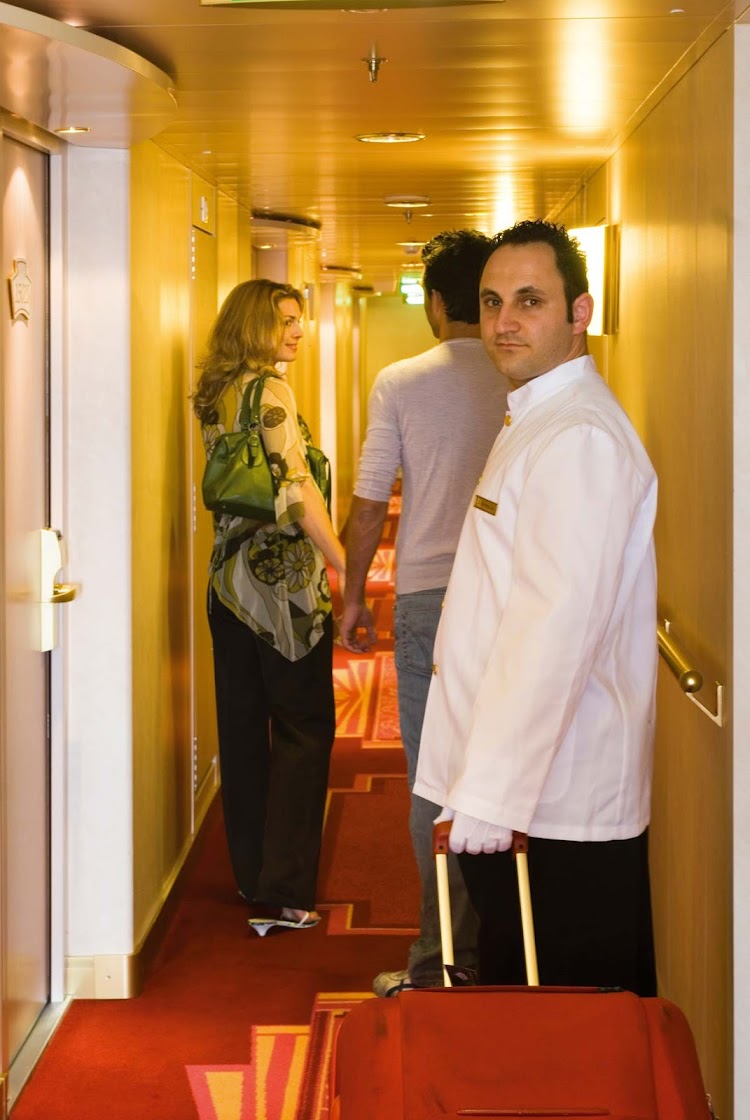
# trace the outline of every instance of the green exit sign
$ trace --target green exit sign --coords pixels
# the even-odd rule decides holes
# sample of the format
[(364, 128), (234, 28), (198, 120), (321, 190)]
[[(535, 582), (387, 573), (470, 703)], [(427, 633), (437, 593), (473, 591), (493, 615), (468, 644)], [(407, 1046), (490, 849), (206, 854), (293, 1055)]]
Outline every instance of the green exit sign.
[(424, 293), (420, 277), (412, 275), (402, 275), (399, 282), (399, 292), (404, 298), (406, 303), (410, 305), (423, 305), (424, 301)]

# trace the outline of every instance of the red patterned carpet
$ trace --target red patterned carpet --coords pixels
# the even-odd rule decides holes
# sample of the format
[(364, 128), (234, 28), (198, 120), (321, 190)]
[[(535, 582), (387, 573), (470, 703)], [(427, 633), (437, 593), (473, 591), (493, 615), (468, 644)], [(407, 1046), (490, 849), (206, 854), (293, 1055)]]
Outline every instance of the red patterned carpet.
[(212, 809), (197, 842), (194, 864), (159, 957), (139, 998), (125, 1001), (74, 1001), (13, 1111), (11, 1120), (328, 1120), (327, 1072), (332, 1040), (343, 1015), (352, 1004), (370, 996), (371, 979), (380, 969), (403, 967), (418, 918), (418, 882), (408, 838), (408, 798), (399, 736), (393, 661), (393, 540), (399, 501), (394, 498), (384, 540), (368, 585), (380, 640), (372, 654), (353, 658), (337, 647), (334, 670), (339, 732), (332, 760), (318, 898), (323, 921), (314, 929), (259, 938), (247, 930), (245, 908), (232, 881), (218, 802)]

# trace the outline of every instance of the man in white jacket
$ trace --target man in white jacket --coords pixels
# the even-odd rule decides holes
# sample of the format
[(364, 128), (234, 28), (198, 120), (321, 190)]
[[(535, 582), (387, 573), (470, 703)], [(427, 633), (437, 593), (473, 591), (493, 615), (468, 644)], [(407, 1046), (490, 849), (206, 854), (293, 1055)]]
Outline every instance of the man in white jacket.
[(464, 523), (435, 645), (435, 662), (423, 729), (414, 793), (442, 806), (452, 823), (450, 846), (458, 854), (472, 901), (480, 919), (480, 978), (487, 984), (525, 981), (518, 906), (510, 848), (513, 830), (529, 834), (529, 861), (541, 983), (617, 986), (652, 995), (655, 987), (647, 843), (650, 804), (656, 663), (656, 575), (652, 532), (656, 506), (656, 476), (639, 438), (587, 353), (586, 331), (593, 308), (580, 249), (561, 226), (525, 221), (497, 236), (480, 281), (481, 335), (487, 351), (511, 387), (505, 424), (493, 447)]

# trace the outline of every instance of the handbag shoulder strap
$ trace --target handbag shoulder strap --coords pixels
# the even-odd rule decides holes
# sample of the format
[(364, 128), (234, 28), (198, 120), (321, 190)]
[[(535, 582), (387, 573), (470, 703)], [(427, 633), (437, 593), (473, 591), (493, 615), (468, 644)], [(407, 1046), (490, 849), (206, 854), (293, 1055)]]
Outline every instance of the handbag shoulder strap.
[(248, 431), (250, 426), (259, 424), (260, 404), (264, 381), (273, 374), (266, 373), (248, 382), (243, 394), (243, 399), (240, 414), (240, 428), (244, 431)]

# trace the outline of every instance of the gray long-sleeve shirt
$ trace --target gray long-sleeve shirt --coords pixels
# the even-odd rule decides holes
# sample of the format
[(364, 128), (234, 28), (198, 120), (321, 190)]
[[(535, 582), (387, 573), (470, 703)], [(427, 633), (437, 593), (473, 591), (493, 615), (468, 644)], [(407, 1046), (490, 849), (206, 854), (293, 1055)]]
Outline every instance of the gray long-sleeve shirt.
[(361, 456), (355, 494), (369, 500), (388, 501), (399, 466), (403, 473), (402, 509), (396, 545), (396, 590), (399, 595), (441, 587), (447, 584), (466, 510), (494, 440), (504, 422), (507, 396), (507, 381), (495, 368), (479, 339), (464, 338), (445, 341), (421, 354), (386, 366), (377, 376), (370, 396), (368, 428)]

